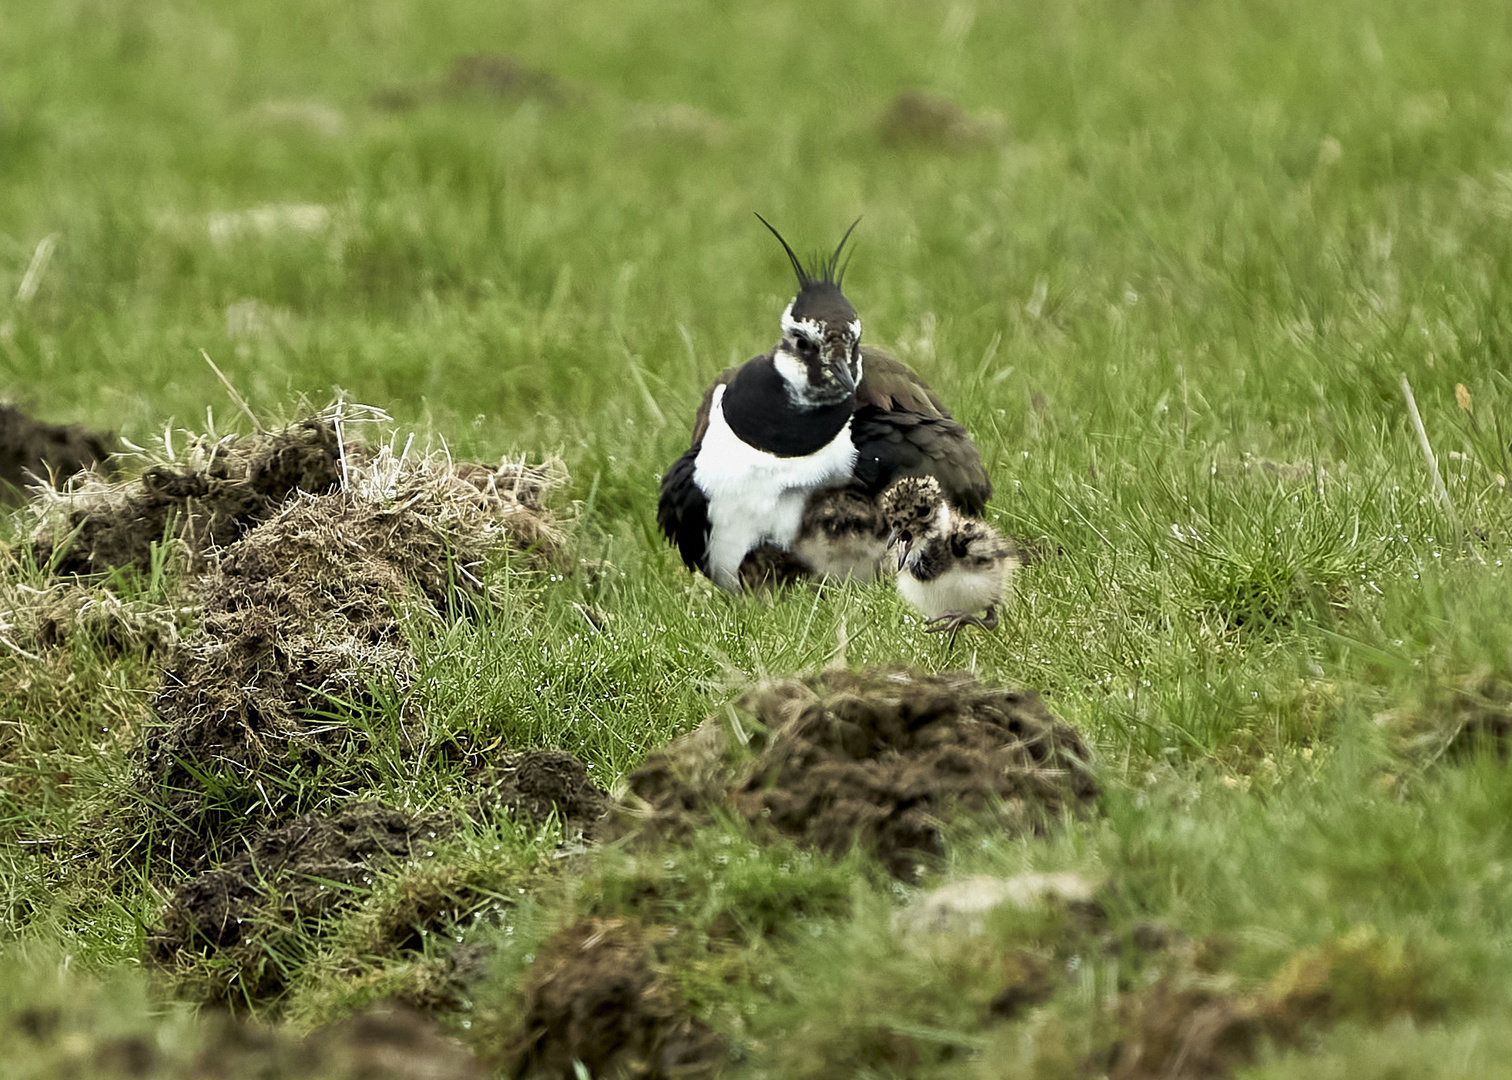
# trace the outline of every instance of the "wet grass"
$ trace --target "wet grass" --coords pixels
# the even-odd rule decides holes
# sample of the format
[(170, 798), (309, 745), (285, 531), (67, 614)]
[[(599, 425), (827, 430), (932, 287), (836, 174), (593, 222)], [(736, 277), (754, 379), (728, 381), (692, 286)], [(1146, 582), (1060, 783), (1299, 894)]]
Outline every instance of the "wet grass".
[[(548, 578), (497, 568), (501, 608), (414, 632), (420, 675), (405, 694), (383, 686), (331, 713), (364, 733), (363, 785), (331, 794), (317, 775), (284, 777), (289, 806), (364, 795), (422, 812), (459, 804), (464, 772), (445, 747), (572, 749), (606, 786), (753, 680), (843, 662), (955, 667), (1035, 687), (1097, 747), (1103, 813), (1044, 841), (960, 834), (941, 877), (1070, 869), (1107, 883), (1097, 926), (1003, 916), (978, 956), (901, 953), (890, 921), (902, 892), (871, 867), (763, 850), (735, 826), (715, 826), (663, 863), (623, 854), (553, 859), (559, 831), (504, 835), (480, 822), (447, 849), (439, 882), (416, 870), (383, 888), (454, 891), (455, 926), (401, 959), (365, 947), (380, 899), (303, 944), (282, 1012), (310, 1028), (387, 994), (426, 998), (459, 938), (496, 945), (497, 961), (446, 1009), (482, 1045), (504, 1039), (532, 948), (573, 917), (635, 914), (689, 935), (664, 949), (698, 1015), (728, 1036), (747, 1075), (979, 1076), (1007, 1060), (1038, 1076), (1068, 1075), (1107, 1050), (1118, 998), (1201, 963), (1255, 994), (1295, 959), (1368, 926), (1385, 942), (1349, 984), (1389, 986), (1407, 969), (1421, 993), (1385, 1010), (1336, 983), (1314, 1029), (1267, 1042), (1256, 1075), (1449, 1075), (1505, 1069), (1511, 776), (1473, 732), (1506, 723), (1512, 671), (1512, 380), (1510, 15), (1496, 3), (1275, 3), (763, 4), (728, 10), (633, 2), (565, 13), (559, 4), (293, 4), (77, 1), (0, 14), (0, 390), (45, 419), (112, 429), (141, 444), (171, 425), (243, 424), (201, 347), (261, 416), (283, 416), (339, 387), (462, 457), (562, 453), (585, 571)], [(701, 391), (719, 368), (769, 347), (790, 288), (785, 260), (751, 211), (775, 221), (801, 250), (829, 245), (863, 213), (847, 288), (873, 341), (894, 349), (924, 374), (978, 438), (998, 489), (988, 516), (1037, 552), (997, 633), (938, 642), (886, 588), (845, 587), (736, 605), (685, 573), (654, 533), (655, 481), (685, 444)], [(132, 819), (130, 750), (158, 675), (153, 655), (83, 638), (37, 653), (0, 617), (0, 927), (19, 986), (91, 985), (85, 1004), (150, 1027), (147, 984), (129, 980), (163, 890), (136, 843), (117, 857), (100, 828)], [(967, 136), (896, 133), (882, 123), (895, 94), (915, 87), (954, 97), (974, 120)], [(1022, 953), (1057, 972), (1048, 1001), (1006, 1018), (989, 1012)], [(456, 58), (489, 51), (545, 75), (505, 85), (468, 75)], [(1411, 385), (1445, 485), (1441, 499), (1405, 408), (1401, 377)], [(171, 579), (111, 582), (120, 599), (164, 602)], [(1121, 945), (1152, 925), (1189, 943), (1144, 953)], [(42, 586), (38, 568), (7, 564), (6, 585)], [(424, 714), (432, 742), (416, 749), (400, 721)], [(63, 1059), (39, 1042), (37, 1076)]]

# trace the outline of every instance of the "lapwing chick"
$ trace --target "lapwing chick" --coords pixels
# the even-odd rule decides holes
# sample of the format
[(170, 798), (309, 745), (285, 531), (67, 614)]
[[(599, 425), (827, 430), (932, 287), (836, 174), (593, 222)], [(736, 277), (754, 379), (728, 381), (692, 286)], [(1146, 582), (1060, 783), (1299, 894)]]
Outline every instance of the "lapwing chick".
[(813, 576), (834, 580), (872, 580), (880, 573), (887, 554), (888, 531), (876, 499), (853, 482), (847, 486), (816, 491), (808, 497), (792, 552), (809, 567)]
[(927, 617), (926, 633), (948, 632), (952, 639), (964, 626), (975, 625), (990, 630), (998, 626), (997, 607), (1002, 601), (1011, 573), (1019, 564), (1013, 545), (980, 519), (953, 510), (934, 477), (904, 477), (890, 486), (878, 502), (897, 553), (897, 587), (901, 595)]
[(875, 500), (854, 484), (812, 492), (806, 503), (791, 552), (766, 541), (747, 552), (739, 568), (740, 587), (751, 592), (773, 590), (799, 584), (838, 580), (871, 580), (879, 574), (887, 552), (887, 529)]
[[(858, 550), (876, 542), (859, 518), (844, 509), (875, 498), (899, 476), (934, 476), (948, 504), (965, 514), (980, 514), (992, 489), (975, 444), (921, 378), (889, 353), (861, 345), (862, 322), (842, 290), (844, 250), (855, 224), (831, 254), (805, 264), (775, 229), (762, 219), (784, 248), (798, 279), (798, 291), (779, 317), (780, 339), (769, 351), (721, 374), (705, 395), (694, 424), (691, 447), (667, 470), (660, 487), (658, 525), (686, 563), (729, 591), (738, 592), (755, 582), (787, 579), (805, 565), (817, 576), (874, 576), (882, 560), (856, 556)], [(837, 519), (849, 516), (858, 530), (841, 528)], [(759, 549), (755, 570), (746, 560)]]
[(752, 593), (774, 591), (812, 580), (816, 572), (810, 565), (792, 552), (769, 542), (763, 542), (747, 552), (738, 568), (737, 577), (740, 589)]

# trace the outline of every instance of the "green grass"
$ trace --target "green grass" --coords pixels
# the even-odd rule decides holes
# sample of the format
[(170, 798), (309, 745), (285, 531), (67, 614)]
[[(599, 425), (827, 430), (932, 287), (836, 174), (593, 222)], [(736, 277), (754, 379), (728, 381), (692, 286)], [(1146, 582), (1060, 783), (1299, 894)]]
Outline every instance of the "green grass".
[[(1224, 970), (1252, 991), (1301, 953), (1369, 925), (1419, 959), (1432, 1007), (1384, 1018), (1361, 1008), (1261, 1057), (1255, 1076), (1493, 1075), (1506, 1070), (1512, 777), (1490, 754), (1445, 752), (1470, 681), (1512, 681), (1512, 228), (1512, 11), (1494, 2), (1167, 2), (596, 4), (73, 0), (0, 11), (0, 392), (50, 421), (88, 423), (145, 443), (168, 427), (241, 424), (202, 347), (261, 416), (287, 415), (339, 387), (462, 457), (563, 454), (578, 554), (603, 566), (550, 581), (499, 570), (504, 604), (478, 618), (413, 628), (421, 677), (335, 712), (366, 733), (361, 783), (334, 796), (315, 776), (288, 780), (301, 809), (357, 793), (421, 810), (458, 806), (464, 771), (445, 747), (572, 749), (606, 786), (755, 679), (843, 661), (957, 668), (1035, 687), (1092, 741), (1106, 792), (1100, 815), (1037, 841), (961, 833), (943, 875), (1072, 868), (1105, 881), (1106, 935), (1154, 922), (1226, 947)], [(557, 834), (499, 837), (480, 824), (447, 849), (471, 939), (516, 941), (477, 989), (475, 1038), (509, 1016), (527, 965), (508, 959), (576, 914), (635, 913), (705, 939), (723, 911), (737, 929), (711, 949), (671, 949), (696, 1012), (734, 1040), (739, 1075), (985, 1076), (993, 1058), (1055, 1077), (1098, 1048), (1106, 1001), (1177, 960), (1117, 960), (1085, 930), (1007, 920), (990, 928), (992, 948), (1078, 960), (1048, 1005), (1010, 1022), (982, 1019), (1001, 968), (898, 952), (888, 922), (898, 897), (873, 867), (760, 852), (734, 873), (719, 855), (750, 840), (720, 824), (663, 866), (614, 852), (548, 871)], [(654, 533), (655, 482), (685, 445), (700, 394), (718, 369), (768, 348), (792, 285), (784, 256), (751, 212), (769, 217), (801, 251), (829, 246), (863, 214), (847, 286), (871, 341), (894, 349), (929, 380), (978, 438), (998, 489), (988, 517), (1038, 549), (997, 632), (938, 642), (887, 588), (848, 587), (735, 604), (686, 573)], [(157, 660), (79, 640), (34, 658), (0, 649), (0, 965), (47, 987), (60, 960), (133, 1031), (158, 1023), (164, 989), (129, 981), (165, 887), (138, 858), (94, 858), (100, 811), (120, 805)], [(431, 976), (363, 947), (376, 902), (309, 946), (282, 1012), (308, 1028)], [(1001, 140), (953, 147), (894, 143), (878, 126), (894, 95), (922, 87), (1001, 118)], [(559, 100), (447, 87), (455, 56), (496, 50), (565, 81)], [(211, 216), (287, 203), (325, 207), (313, 230), (211, 236)], [(1398, 384), (1413, 388), (1454, 512), (1438, 502)], [(57, 246), (29, 300), (17, 294), (40, 240)], [(114, 583), (122, 598), (161, 602), (172, 579)], [(417, 749), (400, 737), (400, 717), (420, 712), (432, 741)], [(395, 87), (412, 90), (413, 109), (380, 107)], [(11, 566), (5, 583), (42, 584), (38, 570)], [(577, 605), (609, 616), (597, 633)]]

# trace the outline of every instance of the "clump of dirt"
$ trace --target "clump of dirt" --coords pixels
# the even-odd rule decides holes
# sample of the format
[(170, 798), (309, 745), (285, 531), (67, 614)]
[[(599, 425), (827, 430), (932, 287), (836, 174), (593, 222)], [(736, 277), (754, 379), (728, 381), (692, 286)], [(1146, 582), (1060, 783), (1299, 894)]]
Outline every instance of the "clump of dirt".
[[(1363, 924), (1319, 946), (1300, 951), (1258, 992), (1235, 991), (1232, 978), (1188, 965), (1166, 975), (1141, 993), (1124, 995), (1119, 1004), (1119, 1026), (1125, 1034), (1108, 1051), (1102, 1064), (1112, 1080), (1193, 1080), (1229, 1076), (1255, 1058), (1264, 1041), (1283, 1046), (1299, 1043), (1307, 1033), (1347, 1018), (1378, 1025), (1402, 1016), (1424, 1022), (1444, 1016), (1456, 994), (1422, 948)], [(1204, 952), (1201, 942), (1187, 959)]]
[(1057, 965), (1043, 953), (1028, 949), (1015, 949), (1001, 961), (1003, 970), (1001, 987), (991, 1000), (988, 1007), (989, 1016), (995, 1020), (1009, 1021), (1019, 1018), (1026, 1010), (1050, 1000), (1063, 982), (1064, 965)]
[(481, 549), (453, 550), (436, 520), (412, 506), (387, 506), (340, 493), (297, 501), (228, 549), (195, 590), (202, 614), (194, 632), (174, 653), (153, 706), (163, 724), (149, 733), (142, 749), (150, 779), (174, 791), (195, 790), (194, 772), (211, 769), (251, 776), (270, 761), (299, 761), (345, 735), (318, 714), (331, 696), (362, 695), (368, 679), (388, 672), (404, 686), (415, 668), (400, 623), (404, 605), (436, 615), (457, 601), (465, 579), (450, 575), (482, 557)]
[(610, 807), (609, 794), (589, 779), (586, 767), (575, 755), (565, 751), (533, 750), (508, 754), (495, 764), (487, 786), (474, 804), (473, 815), (503, 811), (534, 824), (542, 824), (554, 815), (566, 826), (592, 838)]
[(1450, 749), (1461, 752), (1481, 747), (1490, 747), (1502, 762), (1506, 763), (1512, 750), (1512, 683), (1484, 674), (1465, 679), (1456, 687), (1451, 711), (1453, 727)]
[(879, 121), (878, 128), (883, 141), (891, 145), (912, 145), (949, 150), (957, 150), (1000, 143), (1006, 134), (1007, 124), (1001, 114), (992, 112), (971, 114), (951, 98), (929, 92), (914, 90), (903, 92), (893, 99)]
[(1436, 767), (1459, 763), (1483, 753), (1505, 766), (1512, 758), (1512, 683), (1487, 670), (1479, 670), (1467, 675), (1456, 675), (1430, 688), (1422, 699), (1377, 713), (1372, 721), (1397, 762), (1388, 770), (1383, 770), (1378, 783), (1401, 798), (1417, 780)]
[(103, 468), (117, 447), (115, 437), (108, 433), (95, 432), (81, 426), (60, 426), (37, 421), (14, 405), (0, 405), (0, 501), (23, 502), (25, 486), (41, 481), (68, 478), (83, 470)]
[(383, 110), (400, 111), (415, 108), (426, 102), (451, 97), (478, 95), (505, 101), (539, 101), (552, 105), (562, 105), (581, 95), (579, 89), (553, 73), (527, 65), (508, 55), (495, 52), (480, 52), (455, 56), (444, 76), (437, 80), (390, 84), (377, 88), (370, 97), (373, 105)]
[(1194, 1080), (1232, 1075), (1235, 1069), (1252, 1061), (1264, 1036), (1273, 1035), (1261, 1002), (1167, 976), (1140, 995), (1124, 999), (1120, 1020), (1130, 1034), (1111, 1051), (1110, 1080)]
[(111, 655), (164, 654), (178, 641), (184, 613), (170, 605), (143, 600), (123, 600), (110, 589), (102, 587), (85, 587), (69, 582), (60, 582), (34, 593), (25, 604), (0, 601), (0, 610), (26, 616), (26, 640), (39, 648), (61, 647), (82, 638)]
[(341, 1022), (296, 1039), (236, 1017), (224, 1016), (208, 1030), (186, 1074), (198, 1080), (235, 1080), (254, 1076), (298, 1080), (303, 1077), (344, 1080), (482, 1080), (487, 1074), (482, 1065), (460, 1041), (442, 1033), (434, 1021), (414, 1009), (395, 1004), (383, 1004), (369, 1008)]
[(303, 923), (311, 924), (334, 911), (354, 906), (369, 889), (374, 871), (424, 853), (443, 827), (439, 820), (410, 815), (377, 803), (357, 803), (331, 816), (306, 814), (262, 833), (241, 853), (212, 870), (179, 885), (146, 940), (147, 961), (182, 973), (201, 972), (207, 979), (206, 996), (212, 1000), (259, 1000), (275, 995), (284, 987), (288, 948)]
[(433, 1020), (410, 1008), (388, 1003), (375, 1005), (336, 1024), (300, 1036), (226, 1012), (206, 1012), (165, 1039), (156, 1036), (169, 1028), (127, 1021), (128, 1032), (120, 1033), (121, 1022), (96, 1024), (88, 1011), (47, 1007), (32, 1008), (11, 1016), (13, 1030), (7, 1032), (10, 1053), (20, 1057), (23, 1074), (68, 1077), (154, 1077), (163, 1080), (234, 1080), (251, 1077), (303, 1080), (481, 1080), (486, 1074), (480, 1062), (461, 1042), (444, 1034)]
[(1088, 807), (1098, 795), (1086, 745), (1076, 730), (1051, 714), (1036, 692), (985, 686), (969, 673), (926, 674), (887, 667), (857, 672), (835, 671), (771, 684), (743, 697), (728, 717), (717, 713), (692, 733), (651, 757), (628, 781), (632, 798), (621, 817), (654, 831), (678, 830), (716, 806), (728, 806), (746, 818), (823, 851), (839, 855), (856, 843), (873, 851), (895, 876), (912, 878), (920, 861), (942, 853), (942, 825), (955, 813), (994, 813), (1008, 829), (1040, 831), (1065, 811)]
[(626, 919), (584, 918), (558, 932), (540, 948), (525, 995), (520, 1032), (507, 1052), (507, 1073), (515, 1078), (572, 1076), (579, 1062), (590, 1075), (641, 1080), (682, 1080), (712, 1075), (727, 1056), (721, 1040), (713, 1030), (689, 1014), (685, 1003), (658, 967), (653, 948), (640, 924)]
[(538, 508), (547, 486), (546, 473), (521, 467), (437, 466), (363, 479), (362, 484), (383, 488), (380, 499), (361, 489), (298, 498), (224, 550), (194, 590), (201, 614), (196, 629), (174, 652), (152, 706), (162, 723), (147, 733), (141, 752), (147, 789), (166, 792), (174, 819), (193, 823), (208, 773), (245, 788), (269, 765), (307, 762), (350, 744), (349, 729), (329, 721), (331, 700), (363, 700), (376, 678), (407, 686), (416, 669), (401, 620), (442, 616), (486, 599), (474, 571), (497, 547), (513, 545), (527, 565), (538, 565), (560, 552), (559, 536), (549, 514)]
[(501, 539), (527, 566), (538, 568), (561, 566), (566, 555), (564, 538), (556, 520), (546, 506), (547, 495), (567, 480), (556, 458), (537, 465), (507, 462), (497, 467), (468, 463), (422, 462), (400, 478), (398, 485), (413, 490), (430, 490), (439, 503), (450, 510), (447, 516), (466, 528), (469, 521), (481, 528), (486, 539)]
[(494, 51), (460, 55), (454, 59), (447, 73), (445, 85), (453, 90), (466, 93), (481, 93), (507, 100), (533, 98), (555, 103), (563, 101), (573, 95), (571, 89), (565, 81), (553, 73), (528, 66), (513, 57)]
[(96, 472), (87, 472), (59, 488), (45, 486), (36, 506), (41, 519), (30, 540), (35, 560), (58, 574), (97, 574), (121, 567), (146, 572), (153, 566), (154, 546), (176, 539), (191, 568), (202, 568), (211, 549), (227, 545), (273, 514), (294, 491), (328, 492), (343, 480), (337, 430), (331, 420), (316, 416), (272, 432), (258, 432), (250, 436), (195, 440), (180, 459), (153, 464), (137, 479), (115, 484)]

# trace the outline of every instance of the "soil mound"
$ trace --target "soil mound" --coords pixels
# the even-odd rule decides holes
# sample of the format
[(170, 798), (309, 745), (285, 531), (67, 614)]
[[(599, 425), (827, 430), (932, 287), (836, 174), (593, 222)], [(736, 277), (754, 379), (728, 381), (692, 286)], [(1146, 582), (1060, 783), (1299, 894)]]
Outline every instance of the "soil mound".
[(301, 1036), (224, 1012), (206, 1012), (162, 1040), (152, 1029), (120, 1032), (114, 1024), (92, 1024), (90, 1014), (43, 1006), (15, 1014), (12, 1031), (0, 1026), (10, 1041), (7, 1051), (20, 1057), (22, 1075), (103, 1078), (154, 1078), (158, 1080), (436, 1080), (481, 1080), (486, 1074), (480, 1062), (458, 1040), (444, 1035), (436, 1023), (415, 1010), (390, 1003), (372, 1006), (346, 1020)]
[(658, 970), (655, 955), (641, 926), (627, 919), (584, 918), (558, 932), (541, 947), (526, 991), (521, 1032), (509, 1053), (507, 1073), (514, 1077), (568, 1077), (580, 1062), (591, 1076), (633, 1078), (637, 1080), (685, 1080), (712, 1075), (727, 1056), (720, 1038), (706, 1025), (689, 1015), (681, 997)]
[(1260, 1003), (1238, 995), (1191, 984), (1166, 976), (1137, 998), (1126, 998), (1121, 1012), (1128, 1036), (1113, 1048), (1108, 1074), (1118, 1080), (1194, 1080), (1198, 1078), (1225, 1077), (1252, 1061), (1264, 1036), (1271, 1035), (1284, 1042), (1287, 1032), (1273, 1024)]
[(24, 490), (27, 485), (54, 477), (62, 480), (83, 470), (102, 467), (116, 450), (115, 437), (109, 434), (94, 432), (84, 427), (51, 425), (34, 419), (15, 406), (0, 404), (0, 500), (11, 502), (24, 501)]
[(1282, 1047), (1303, 1043), (1308, 1036), (1347, 1019), (1376, 1026), (1405, 1018), (1421, 1024), (1440, 1019), (1460, 1000), (1455, 976), (1447, 977), (1438, 960), (1417, 944), (1362, 923), (1319, 945), (1299, 951), (1279, 969), (1266, 986), (1244, 993), (1233, 987), (1234, 979), (1209, 969), (1209, 955), (1222, 952), (1222, 942), (1201, 942), (1177, 958), (1177, 966), (1143, 991), (1121, 995), (1118, 1008), (1119, 1038), (1099, 1060), (1087, 1060), (1088, 1070), (1108, 1074), (1114, 1080), (1205, 1080), (1230, 1076), (1254, 1061), (1265, 1042)]
[(609, 794), (589, 779), (586, 767), (575, 755), (565, 751), (535, 750), (505, 755), (495, 766), (490, 786), (476, 802), (474, 813), (504, 810), (534, 824), (545, 823), (554, 813), (563, 824), (591, 837), (610, 807)]
[(879, 133), (885, 143), (895, 146), (916, 146), (944, 150), (958, 150), (1002, 142), (1008, 132), (1004, 116), (994, 112), (969, 113), (954, 99), (923, 91), (911, 90), (897, 94), (878, 121)]
[(331, 695), (363, 694), (367, 678), (389, 672), (404, 685), (415, 667), (400, 624), (405, 605), (436, 615), (455, 601), (466, 583), (448, 572), (482, 558), (481, 548), (454, 550), (439, 523), (413, 506), (390, 507), (340, 493), (299, 500), (228, 548), (196, 590), (202, 616), (194, 632), (174, 653), (153, 706), (164, 725), (148, 735), (144, 751), (150, 774), (176, 791), (192, 787), (192, 771), (211, 767), (249, 773), (274, 760), (295, 760), (344, 733), (317, 715)]
[(232, 543), (248, 529), (270, 516), (296, 490), (319, 493), (333, 490), (342, 480), (339, 440), (333, 421), (312, 417), (276, 431), (218, 440), (197, 439), (179, 460), (155, 463), (136, 479), (119, 485), (92, 471), (61, 488), (44, 493), (43, 518), (32, 537), (33, 557), (59, 574), (96, 574), (115, 568), (151, 569), (154, 546), (169, 537), (177, 540), (193, 568), (202, 567), (208, 550)]
[(124, 599), (102, 582), (73, 580), (55, 581), (40, 589), (20, 583), (0, 583), (0, 633), (10, 638), (12, 645), (28, 651), (54, 649), (84, 640), (107, 656), (163, 654), (177, 641), (188, 613), (168, 603), (139, 599)]
[(941, 826), (955, 812), (993, 812), (1009, 829), (1039, 831), (1065, 811), (1089, 806), (1098, 795), (1086, 745), (1076, 730), (1051, 714), (1035, 691), (986, 687), (969, 673), (923, 674), (901, 669), (869, 669), (858, 673), (835, 671), (765, 686), (739, 701), (728, 718), (719, 714), (651, 758), (628, 781), (634, 798), (624, 817), (646, 821), (651, 829), (679, 828), (686, 819), (719, 804), (817, 849), (840, 855), (856, 843), (874, 851), (894, 876), (912, 877), (920, 860), (942, 852)]
[(332, 816), (305, 814), (256, 836), (245, 851), (216, 868), (179, 885), (146, 941), (146, 960), (162, 967), (190, 970), (212, 956), (223, 961), (211, 966), (209, 997), (217, 1000), (231, 994), (250, 999), (265, 998), (283, 988), (283, 968), (274, 955), (277, 939), (336, 910), (353, 906), (366, 894), (375, 870), (424, 852), (442, 826), (438, 820), (413, 816), (377, 803), (356, 803)]
[(457, 55), (440, 79), (382, 85), (373, 91), (371, 100), (375, 107), (390, 111), (411, 110), (427, 102), (462, 97), (487, 97), (510, 102), (537, 101), (550, 105), (562, 105), (581, 96), (579, 88), (551, 72), (532, 67), (511, 56), (493, 51)]
[(527, 563), (554, 557), (560, 547), (550, 515), (538, 508), (547, 484), (538, 471), (516, 467), (446, 466), (401, 473), (382, 481), (384, 499), (357, 489), (295, 499), (223, 551), (195, 589), (201, 619), (193, 633), (174, 650), (152, 707), (162, 723), (147, 733), (141, 752), (150, 789), (164, 791), (176, 818), (192, 822), (207, 773), (219, 774), (237, 787), (248, 787), (264, 767), (306, 762), (350, 741), (349, 730), (329, 717), (332, 700), (362, 700), (378, 678), (406, 688), (416, 669), (402, 622), (417, 617), (436, 619), (485, 599), (475, 570), (493, 549), (512, 544)]
[(372, 1007), (339, 1023), (296, 1040), (230, 1016), (212, 1026), (186, 1074), (198, 1080), (240, 1080), (245, 1077), (276, 1077), (287, 1080), (309, 1077), (324, 1080), (480, 1080), (487, 1075), (481, 1064), (461, 1042), (443, 1034), (434, 1021), (413, 1009), (391, 1004)]

